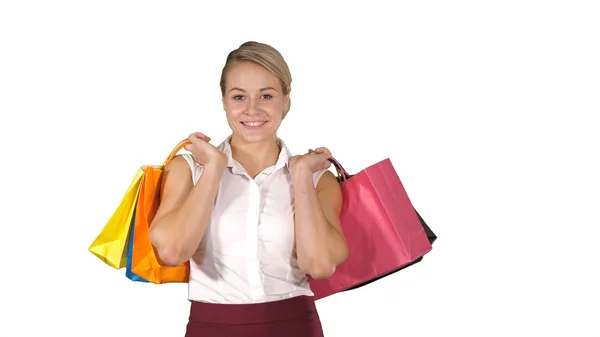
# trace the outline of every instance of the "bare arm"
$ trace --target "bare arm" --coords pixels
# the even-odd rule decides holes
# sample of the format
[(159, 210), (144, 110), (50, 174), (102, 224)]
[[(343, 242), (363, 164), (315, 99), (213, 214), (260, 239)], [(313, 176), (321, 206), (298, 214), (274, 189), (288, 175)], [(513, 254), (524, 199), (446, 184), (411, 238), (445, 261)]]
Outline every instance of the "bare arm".
[(177, 155), (165, 169), (162, 184), (161, 199), (159, 208), (150, 228), (150, 239), (152, 244), (157, 250), (160, 260), (171, 266), (177, 266), (189, 260), (198, 248), (209, 222), (221, 176), (225, 166), (221, 164), (212, 164), (203, 167), (203, 172), (194, 187), (189, 166), (183, 157)]
[(342, 201), (341, 189), (335, 176), (329, 171), (323, 174), (315, 190), (311, 171), (303, 169), (295, 171), (292, 177), (294, 186), (295, 206), (295, 224), (296, 246), (299, 267), (305, 272), (315, 279), (323, 279), (332, 275), (336, 267), (345, 261), (348, 255), (348, 250), (339, 220)]

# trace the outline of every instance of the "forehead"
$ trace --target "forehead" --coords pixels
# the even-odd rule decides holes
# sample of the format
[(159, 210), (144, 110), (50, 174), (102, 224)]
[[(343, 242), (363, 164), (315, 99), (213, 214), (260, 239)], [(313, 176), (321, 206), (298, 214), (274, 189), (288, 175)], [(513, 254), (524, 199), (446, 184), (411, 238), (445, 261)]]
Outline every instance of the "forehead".
[(272, 73), (270, 71), (259, 65), (251, 62), (241, 62), (233, 65), (226, 74), (226, 87), (255, 88), (261, 88), (266, 86), (270, 86), (274, 87), (279, 84), (279, 79)]

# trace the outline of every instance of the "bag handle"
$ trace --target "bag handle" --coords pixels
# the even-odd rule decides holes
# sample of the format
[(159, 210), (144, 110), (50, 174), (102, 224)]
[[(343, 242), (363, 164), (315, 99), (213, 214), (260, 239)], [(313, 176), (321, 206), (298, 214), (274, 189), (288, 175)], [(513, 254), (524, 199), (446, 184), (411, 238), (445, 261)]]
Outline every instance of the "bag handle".
[[(178, 143), (175, 147), (171, 152), (165, 161), (164, 161), (162, 166), (165, 167), (172, 161), (179, 151), (187, 145), (192, 143), (186, 138)], [(341, 176), (343, 181), (348, 180), (351, 176), (333, 156), (330, 156), (328, 159), (335, 167), (338, 174), (338, 177)]]
[(184, 148), (187, 145), (192, 143), (186, 138), (178, 143), (174, 149), (171, 152), (165, 161), (164, 161), (162, 166), (163, 168), (167, 166), (174, 158), (180, 150)]
[(332, 156), (331, 155), (328, 159), (334, 166), (335, 167), (338, 174), (338, 177), (341, 176), (343, 181), (345, 182), (347, 180), (351, 177), (351, 175), (347, 173), (347, 172), (336, 159)]

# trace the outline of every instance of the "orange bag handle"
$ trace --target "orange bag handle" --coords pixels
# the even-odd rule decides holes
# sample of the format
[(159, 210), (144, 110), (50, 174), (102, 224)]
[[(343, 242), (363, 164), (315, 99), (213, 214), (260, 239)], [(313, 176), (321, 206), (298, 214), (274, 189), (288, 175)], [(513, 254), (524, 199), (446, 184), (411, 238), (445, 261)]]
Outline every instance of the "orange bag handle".
[(165, 161), (164, 161), (162, 166), (163, 168), (167, 166), (174, 158), (180, 150), (186, 146), (187, 145), (192, 143), (186, 138), (178, 143), (176, 147), (174, 148)]

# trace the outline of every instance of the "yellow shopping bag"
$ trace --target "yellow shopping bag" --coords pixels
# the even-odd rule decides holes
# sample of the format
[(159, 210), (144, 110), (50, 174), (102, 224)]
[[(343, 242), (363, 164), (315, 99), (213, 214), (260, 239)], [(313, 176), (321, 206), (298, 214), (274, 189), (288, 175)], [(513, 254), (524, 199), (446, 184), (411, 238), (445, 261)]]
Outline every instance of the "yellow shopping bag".
[(92, 253), (113, 268), (120, 269), (126, 266), (127, 252), (127, 241), (133, 215), (134, 215), (135, 207), (144, 171), (144, 169), (140, 168), (134, 178), (120, 204), (100, 233), (88, 249)]

